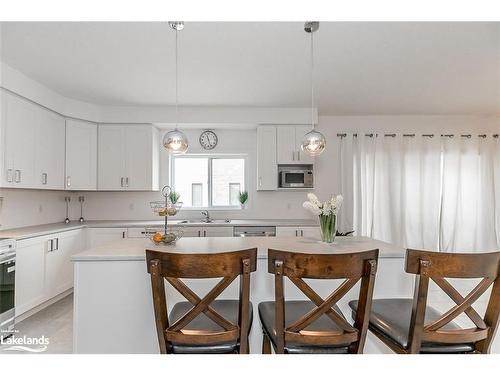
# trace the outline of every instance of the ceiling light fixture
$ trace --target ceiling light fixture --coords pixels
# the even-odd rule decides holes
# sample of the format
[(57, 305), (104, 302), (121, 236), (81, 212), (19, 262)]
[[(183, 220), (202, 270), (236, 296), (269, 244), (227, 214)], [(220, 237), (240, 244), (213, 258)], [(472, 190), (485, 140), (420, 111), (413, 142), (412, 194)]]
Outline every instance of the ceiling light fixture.
[(176, 126), (174, 130), (167, 132), (163, 138), (163, 145), (170, 153), (175, 154), (181, 154), (186, 152), (188, 148), (188, 140), (186, 136), (182, 131), (178, 130), (178, 122), (179, 118), (178, 113), (178, 32), (184, 28), (184, 22), (180, 21), (170, 21), (169, 25), (175, 32), (175, 104)]
[(310, 33), (311, 40), (310, 51), (311, 70), (310, 74), (311, 84), (311, 122), (312, 130), (304, 135), (304, 137), (301, 143), (301, 149), (307, 154), (311, 156), (316, 156), (321, 154), (324, 150), (326, 146), (326, 140), (323, 134), (315, 130), (314, 113), (314, 50), (313, 35), (319, 28), (319, 22), (306, 22), (304, 25), (305, 32)]

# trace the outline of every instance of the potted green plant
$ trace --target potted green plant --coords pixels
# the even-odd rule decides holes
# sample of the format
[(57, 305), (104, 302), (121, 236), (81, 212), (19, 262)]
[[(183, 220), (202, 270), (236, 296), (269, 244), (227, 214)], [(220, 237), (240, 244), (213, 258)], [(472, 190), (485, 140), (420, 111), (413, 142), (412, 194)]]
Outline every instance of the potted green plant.
[(247, 191), (243, 191), (239, 193), (239, 200), (241, 208), (244, 209), (248, 200), (248, 193)]
[(178, 201), (180, 197), (180, 194), (173, 190), (169, 193), (168, 197), (170, 201), (172, 204), (176, 204)]

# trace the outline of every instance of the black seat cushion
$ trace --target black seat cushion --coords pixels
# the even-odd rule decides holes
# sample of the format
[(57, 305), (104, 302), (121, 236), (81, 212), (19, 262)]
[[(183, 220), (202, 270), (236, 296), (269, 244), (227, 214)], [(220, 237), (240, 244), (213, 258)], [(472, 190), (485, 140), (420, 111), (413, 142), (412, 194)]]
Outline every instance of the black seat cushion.
[[(285, 353), (296, 354), (331, 354), (335, 353), (344, 354), (349, 352), (347, 346), (315, 346), (305, 345), (301, 343), (285, 341)], [(260, 320), (264, 331), (271, 340), (274, 346), (276, 346), (275, 304), (274, 300), (259, 303), (258, 308)], [(287, 326), (294, 322), (316, 307), (314, 303), (310, 301), (285, 301), (285, 325)], [(343, 331), (329, 318), (324, 314), (306, 328), (317, 331)], [(335, 304), (334, 309), (342, 316), (344, 315)]]
[[(413, 301), (412, 299), (374, 299), (372, 305), (372, 309), (369, 324), (370, 330), (383, 335), (404, 349), (408, 349), (408, 337)], [(422, 341), (420, 353), (461, 353), (473, 351), (474, 347), (471, 343), (455, 344), (448, 344), (428, 342)], [(429, 323), (439, 318), (442, 314), (434, 308), (427, 305), (425, 315), (425, 323)], [(456, 330), (462, 328), (456, 324), (452, 322), (444, 326), (443, 329), (450, 330)], [(353, 311), (353, 318), (357, 309), (358, 301), (350, 301), (349, 305)]]
[[(172, 351), (177, 354), (218, 354), (231, 353), (238, 349), (238, 343), (235, 341), (225, 343), (221, 343), (213, 345), (189, 345), (172, 343)], [(237, 325), (239, 312), (239, 300), (215, 300), (209, 305), (218, 313), (231, 322)], [(225, 330), (204, 314), (202, 312), (188, 324), (184, 329), (201, 330), (208, 330), (216, 332), (221, 332)], [(174, 305), (169, 316), (170, 325), (174, 323), (190, 310), (194, 306), (189, 302), (181, 302)], [(249, 320), (250, 318), (249, 330), (250, 331), (253, 319), (253, 308), (251, 302), (249, 305)]]

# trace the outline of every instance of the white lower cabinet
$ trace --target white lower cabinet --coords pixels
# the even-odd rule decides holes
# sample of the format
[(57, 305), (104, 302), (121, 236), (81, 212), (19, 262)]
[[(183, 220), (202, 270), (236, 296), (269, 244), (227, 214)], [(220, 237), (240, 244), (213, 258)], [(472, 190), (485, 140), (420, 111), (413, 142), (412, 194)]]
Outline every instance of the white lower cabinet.
[(84, 228), (46, 236), (42, 236), (24, 240), (17, 241), (16, 264), (16, 294), (15, 298), (16, 310), (16, 317), (65, 291), (73, 287), (73, 265), (71, 261), (71, 256), (86, 249), (86, 238)]
[(87, 228), (88, 234), (88, 238), (89, 248), (92, 248), (103, 245), (113, 242), (117, 240), (126, 238), (127, 234), (127, 228)]
[(16, 268), (15, 283), (16, 287), (15, 294), (15, 302), (16, 316), (20, 315), (43, 302), (44, 298), (45, 262), (45, 256), (47, 249), (48, 237), (37, 237), (35, 238), (17, 241), (16, 258)]
[(233, 227), (204, 227), (203, 230), (203, 236), (206, 237), (232, 237), (233, 235)]
[(233, 227), (218, 227), (206, 226), (204, 227), (186, 227), (182, 229), (184, 237), (233, 237)]
[(48, 244), (45, 259), (45, 293), (46, 299), (50, 299), (67, 290), (73, 287), (73, 265), (70, 258), (75, 254), (86, 250), (86, 236), (83, 230), (65, 232), (52, 236)]
[(316, 239), (320, 240), (321, 238), (320, 227), (276, 227), (276, 237), (304, 237), (309, 238)]

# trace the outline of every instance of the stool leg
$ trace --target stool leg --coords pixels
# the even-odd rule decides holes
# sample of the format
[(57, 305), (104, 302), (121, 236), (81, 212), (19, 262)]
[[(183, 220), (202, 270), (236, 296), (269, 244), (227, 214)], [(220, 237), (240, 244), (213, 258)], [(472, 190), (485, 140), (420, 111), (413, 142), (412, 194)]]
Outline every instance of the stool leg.
[(263, 332), (262, 352), (262, 354), (271, 354), (271, 345), (270, 340), (265, 332)]

